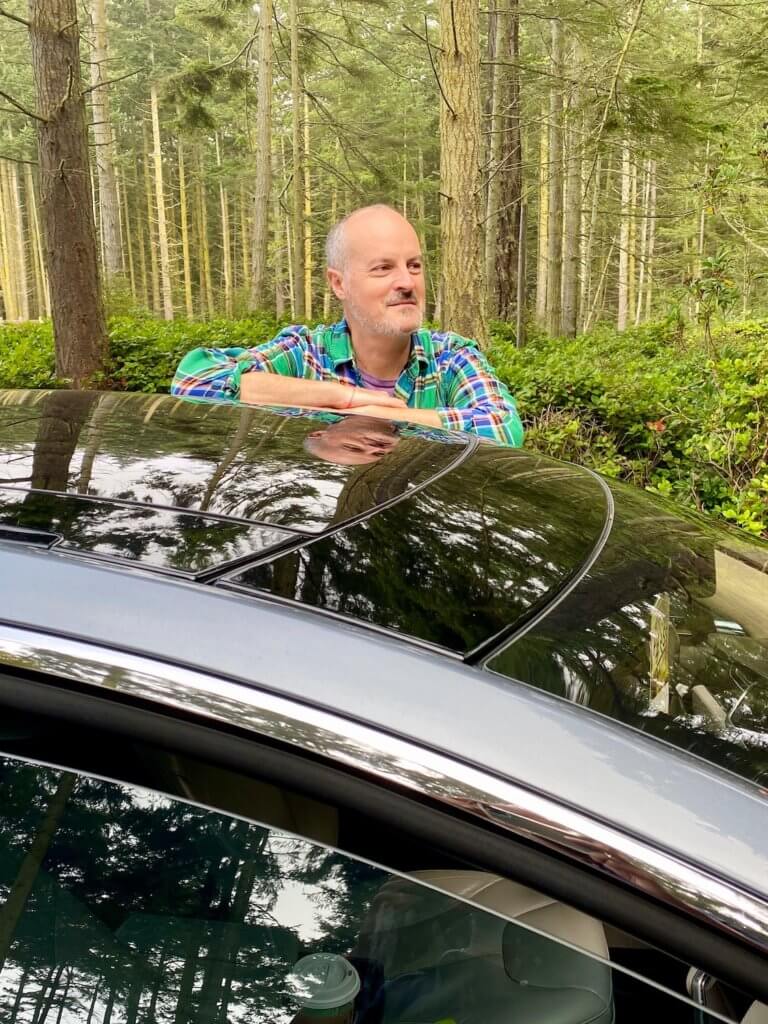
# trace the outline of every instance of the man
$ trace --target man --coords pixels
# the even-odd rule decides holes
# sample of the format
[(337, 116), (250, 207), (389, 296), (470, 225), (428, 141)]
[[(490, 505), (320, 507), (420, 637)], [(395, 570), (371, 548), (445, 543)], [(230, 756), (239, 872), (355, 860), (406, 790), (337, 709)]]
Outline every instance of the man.
[(187, 354), (179, 365), (171, 389), (174, 395), (234, 400), (261, 405), (298, 406), (340, 414), (364, 415), (426, 426), (468, 430), (503, 445), (520, 446), (524, 432), (511, 394), (495, 375), (474, 342), (454, 334), (421, 329), (425, 303), (423, 263), (418, 237), (410, 223), (391, 207), (376, 205), (355, 210), (330, 231), (326, 245), (328, 282), (343, 306), (344, 320), (332, 327), (289, 326), (271, 341), (251, 348), (197, 349)]

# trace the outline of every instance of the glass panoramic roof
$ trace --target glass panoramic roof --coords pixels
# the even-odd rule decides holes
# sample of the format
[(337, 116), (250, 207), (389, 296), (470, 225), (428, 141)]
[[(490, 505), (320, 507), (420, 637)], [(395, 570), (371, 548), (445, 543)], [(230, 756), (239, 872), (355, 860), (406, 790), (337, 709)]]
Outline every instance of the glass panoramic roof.
[[(440, 435), (436, 443), (412, 436), (403, 450), (400, 433), (388, 423), (368, 420), (367, 434), (359, 416), (344, 421), (291, 415), (223, 403), (203, 403), (160, 396), (60, 391), (52, 392), (0, 392), (0, 485), (25, 490), (44, 490), (238, 519), (312, 534), (396, 498), (448, 466), (461, 454), (467, 442), (461, 436)], [(388, 459), (397, 469), (369, 486), (364, 465), (344, 464), (365, 457), (366, 452)]]
[(601, 534), (607, 515), (607, 494), (598, 479), (576, 467), (558, 464), (529, 453), (484, 444), (460, 466), (411, 497), (367, 519), (261, 565), (246, 569), (232, 578), (228, 585), (253, 589), (383, 628), (466, 656), (551, 599), (588, 558)]

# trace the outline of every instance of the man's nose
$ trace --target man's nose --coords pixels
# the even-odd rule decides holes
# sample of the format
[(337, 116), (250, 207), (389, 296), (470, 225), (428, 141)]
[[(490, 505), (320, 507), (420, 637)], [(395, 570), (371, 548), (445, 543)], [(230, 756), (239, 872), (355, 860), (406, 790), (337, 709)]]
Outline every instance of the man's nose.
[(410, 271), (405, 264), (401, 267), (397, 267), (394, 283), (395, 289), (402, 292), (411, 292), (413, 289), (413, 281)]

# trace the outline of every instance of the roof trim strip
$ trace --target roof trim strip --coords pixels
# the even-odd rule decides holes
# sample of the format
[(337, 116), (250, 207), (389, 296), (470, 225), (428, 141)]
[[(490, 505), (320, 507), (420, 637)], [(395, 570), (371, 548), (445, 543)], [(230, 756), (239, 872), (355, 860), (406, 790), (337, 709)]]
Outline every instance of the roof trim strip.
[(362, 773), (373, 781), (416, 794), (545, 847), (619, 883), (627, 884), (747, 945), (768, 956), (768, 901), (734, 882), (718, 878), (703, 868), (575, 809), (481, 769), (329, 711), (315, 707), (238, 682), (119, 650), (22, 628), (0, 625), (0, 664), (117, 693), (204, 719), (228, 724)]

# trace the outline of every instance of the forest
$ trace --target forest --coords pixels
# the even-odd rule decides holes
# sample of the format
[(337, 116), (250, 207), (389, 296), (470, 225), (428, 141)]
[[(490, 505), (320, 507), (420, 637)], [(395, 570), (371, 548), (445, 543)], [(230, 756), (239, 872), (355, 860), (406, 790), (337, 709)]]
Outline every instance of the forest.
[(756, 535), (768, 533), (768, 395), (768, 102), (767, 12), (752, 2), (512, 0), (425, 0), (421, 3), (203, 0), (2, 0), (0, 18), (0, 387), (83, 385), (146, 391), (165, 390), (177, 357), (195, 344), (256, 343), (287, 322), (328, 322), (339, 315), (324, 278), (323, 244), (328, 228), (352, 208), (375, 201), (390, 202), (412, 220), (425, 247), (430, 321), (480, 340), (517, 397), (532, 445), (727, 518)]

